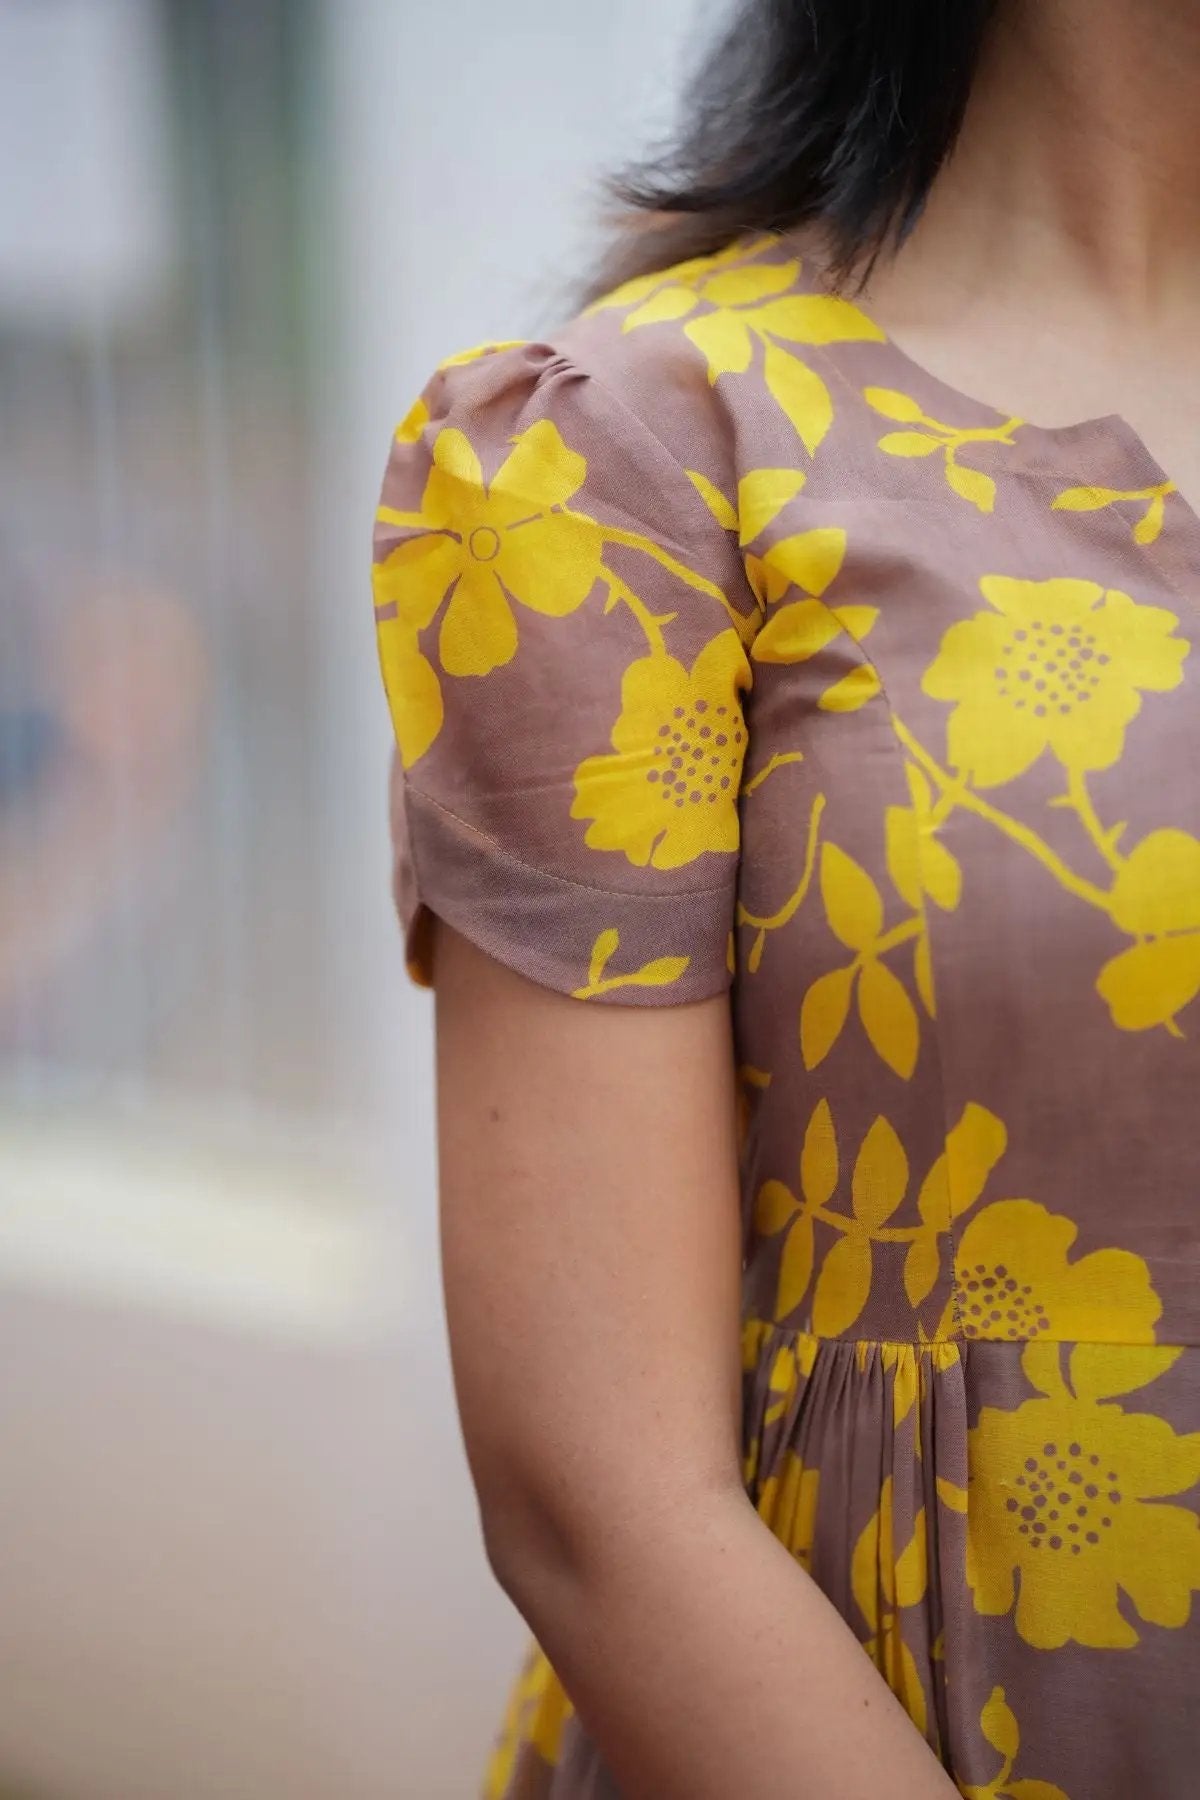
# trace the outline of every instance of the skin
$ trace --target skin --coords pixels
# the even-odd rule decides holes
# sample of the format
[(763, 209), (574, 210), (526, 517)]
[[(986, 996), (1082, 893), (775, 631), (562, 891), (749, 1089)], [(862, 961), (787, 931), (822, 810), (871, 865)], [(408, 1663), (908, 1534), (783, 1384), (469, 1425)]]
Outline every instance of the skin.
[[(586, 1006), (538, 988), (438, 927), (437, 1002), (444, 1277), (458, 1400), (490, 1558), (500, 1581), (539, 1637), (628, 1800), (777, 1800), (784, 1795), (878, 1800), (882, 1774), (891, 1800), (945, 1800), (956, 1791), (833, 1608), (752, 1511), (739, 1476), (738, 1335), (740, 1256), (730, 1021), (726, 1001), (659, 1009)], [(1200, 191), (1193, 97), (1200, 79), (1200, 8), (1174, 0), (1011, 0), (986, 57), (960, 148), (910, 245), (874, 279), (867, 302), (908, 351), (952, 385), (1045, 425), (1122, 412), (1193, 502), (1200, 496)]]
[(950, 385), (1012, 414), (1051, 428), (1118, 413), (1132, 426), (1195, 510), (1200, 511), (1200, 132), (1200, 9), (1195, 0), (1010, 0), (999, 16), (984, 58), (957, 152), (936, 185), (923, 219), (899, 257), (880, 268), (865, 292), (867, 309), (907, 352)]

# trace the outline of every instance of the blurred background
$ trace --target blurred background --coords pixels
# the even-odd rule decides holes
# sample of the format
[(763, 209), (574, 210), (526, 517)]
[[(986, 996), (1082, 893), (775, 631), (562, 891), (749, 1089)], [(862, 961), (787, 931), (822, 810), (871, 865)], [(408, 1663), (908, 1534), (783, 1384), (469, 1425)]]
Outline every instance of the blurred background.
[(599, 243), (595, 178), (662, 130), (701, 9), (689, 0), (0, 0), (0, 1237), (0, 1797), (4, 1800), (450, 1800), (473, 1794), (524, 1632), (486, 1574), (454, 1418), (437, 1289), (429, 999), (407, 988), (389, 903), (385, 808), (388, 726), (375, 668), (367, 574), (372, 513), (391, 430), (433, 364), (456, 347), (551, 326)]

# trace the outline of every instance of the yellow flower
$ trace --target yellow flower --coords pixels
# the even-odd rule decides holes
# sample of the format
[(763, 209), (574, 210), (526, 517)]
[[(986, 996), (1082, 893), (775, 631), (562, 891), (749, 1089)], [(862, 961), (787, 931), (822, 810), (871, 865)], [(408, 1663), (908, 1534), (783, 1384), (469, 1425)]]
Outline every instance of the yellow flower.
[(1128, 1250), (1104, 1248), (1070, 1261), (1067, 1256), (1078, 1235), (1075, 1223), (1028, 1199), (1007, 1199), (988, 1204), (963, 1230), (954, 1261), (959, 1318), (966, 1338), (1025, 1342), (1042, 1335), (1048, 1340), (1151, 1343), (1162, 1309), (1145, 1262)]
[(788, 1451), (784, 1456), (781, 1469), (762, 1482), (757, 1503), (757, 1511), (776, 1538), (780, 1540), (805, 1570), (811, 1572), (819, 1489), (819, 1471), (805, 1466), (794, 1452)]
[(953, 624), (944, 635), (938, 655), (924, 676), (923, 688), (932, 698), (957, 703), (948, 723), (949, 761), (979, 787), (998, 786), (1022, 774), (1048, 749), (1068, 771), (1106, 770), (1121, 757), (1126, 727), (1139, 711), (1141, 691), (1166, 691), (1178, 686), (1189, 643), (1172, 635), (1179, 620), (1165, 609), (1137, 604), (1128, 596), (1087, 581), (1063, 578), (1037, 582), (990, 575), (979, 583), (993, 610)]
[(751, 363), (755, 333), (808, 344), (882, 338), (882, 333), (854, 303), (828, 295), (787, 295), (799, 276), (800, 262), (758, 263), (745, 261), (745, 251), (735, 247), (735, 253), (682, 265), (653, 287), (623, 322), (625, 332), (650, 324), (688, 318), (684, 333), (707, 358), (711, 380), (724, 373), (743, 373)]
[(407, 770), (426, 752), (441, 730), (444, 717), (443, 699), (436, 671), (418, 647), (416, 633), (405, 626), (394, 616), (377, 620), (377, 642), (382, 674), (402, 763)]
[(560, 511), (583, 485), (588, 467), (583, 456), (567, 447), (553, 423), (544, 419), (522, 432), (490, 484), (485, 484), (479, 459), (466, 436), (454, 427), (440, 430), (433, 447), (433, 464), (420, 506), (421, 533), (407, 538), (376, 568), (376, 606), (395, 603), (400, 621), (413, 632), (426, 629), (449, 594), (453, 593), (440, 628), (439, 654), (443, 669), (453, 676), (483, 675), (511, 660), (519, 641), (511, 601), (543, 614), (560, 618), (583, 603), (601, 571), (601, 529), (591, 520)]
[(633, 864), (671, 870), (691, 862), (707, 851), (731, 853), (739, 847), (738, 788), (747, 737), (737, 694), (750, 685), (749, 666), (737, 632), (725, 629), (705, 646), (690, 669), (660, 650), (631, 664), (622, 681), (622, 708), (611, 735), (613, 753), (590, 757), (577, 767), (572, 817), (591, 821), (585, 839), (590, 848), (622, 851)]
[(1107, 962), (1096, 981), (1098, 990), (1109, 1006), (1116, 1026), (1134, 1031), (1160, 1025), (1172, 1025), (1176, 1014), (1200, 993), (1200, 841), (1176, 829), (1163, 829), (1150, 833), (1129, 853), (1114, 882), (1111, 899), (1114, 922), (1132, 935), (1143, 940)]
[(1072, 1641), (1093, 1648), (1127, 1648), (1140, 1641), (1126, 1611), (1162, 1628), (1179, 1629), (1189, 1621), (1192, 1591), (1200, 1587), (1200, 1522), (1192, 1508), (1164, 1503), (1164, 1497), (1185, 1492), (1200, 1478), (1200, 1432), (1181, 1437), (1158, 1416), (1128, 1412), (1106, 1401), (1158, 1377), (1178, 1355), (1176, 1350), (1108, 1344), (1078, 1344), (1070, 1358), (1070, 1386), (1063, 1380), (1058, 1344), (1034, 1343), (1023, 1353), (1023, 1369), (1042, 1395), (1010, 1411), (985, 1406), (970, 1434), (967, 1575), (977, 1613), (1003, 1617), (1015, 1607), (1015, 1628), (1024, 1641), (1040, 1649), (1057, 1649)]
[(749, 243), (738, 242), (716, 256), (697, 258), (660, 273), (630, 281), (599, 303), (599, 307), (631, 307), (621, 326), (625, 333), (649, 325), (687, 320), (683, 333), (705, 357), (711, 383), (723, 375), (744, 373), (751, 365), (756, 340), (763, 345), (762, 377), (769, 392), (792, 423), (812, 455), (832, 423), (833, 411), (828, 389), (818, 375), (776, 341), (814, 345), (853, 340), (882, 341), (884, 333), (852, 302), (833, 295), (792, 293), (802, 266), (797, 259), (782, 263), (753, 260), (777, 241), (769, 237)]

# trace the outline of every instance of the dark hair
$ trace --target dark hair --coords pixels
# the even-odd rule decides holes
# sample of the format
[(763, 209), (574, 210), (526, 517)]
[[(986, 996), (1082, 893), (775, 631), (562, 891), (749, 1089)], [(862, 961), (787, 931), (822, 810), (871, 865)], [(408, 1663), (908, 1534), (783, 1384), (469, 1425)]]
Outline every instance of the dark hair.
[(611, 184), (622, 204), (652, 216), (627, 222), (596, 290), (687, 257), (717, 251), (747, 232), (818, 228), (836, 273), (863, 268), (909, 232), (959, 132), (986, 28), (999, 0), (743, 0), (691, 85), (681, 135), (672, 148)]

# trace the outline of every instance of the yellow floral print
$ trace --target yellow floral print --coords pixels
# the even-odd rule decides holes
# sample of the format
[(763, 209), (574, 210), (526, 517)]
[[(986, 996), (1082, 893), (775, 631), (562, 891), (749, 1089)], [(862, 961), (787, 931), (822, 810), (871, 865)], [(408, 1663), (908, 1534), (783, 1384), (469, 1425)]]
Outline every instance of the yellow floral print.
[(713, 638), (698, 655), (690, 670), (663, 651), (632, 662), (623, 677), (621, 711), (612, 731), (613, 753), (591, 756), (577, 767), (572, 817), (590, 821), (585, 840), (591, 848), (622, 851), (633, 864), (671, 870), (690, 862), (706, 851), (731, 852), (739, 845), (737, 800), (746, 736), (738, 695), (749, 683), (749, 666), (738, 633), (726, 629)]
[[(847, 541), (841, 528), (817, 528), (788, 537), (771, 546), (761, 557), (745, 556), (747, 575), (761, 607), (769, 607), (795, 587), (806, 597), (775, 607), (755, 638), (751, 655), (758, 662), (794, 664), (816, 657), (844, 633), (855, 646), (869, 634), (878, 617), (878, 609), (862, 605), (830, 605), (822, 598), (841, 570)], [(879, 691), (879, 679), (872, 663), (854, 654), (849, 671), (820, 694), (817, 703), (822, 710), (854, 711)]]
[(902, 392), (874, 387), (864, 390), (864, 399), (882, 417), (915, 428), (886, 434), (879, 442), (879, 448), (889, 455), (905, 458), (922, 458), (941, 452), (946, 483), (952, 491), (986, 514), (995, 510), (996, 484), (990, 475), (957, 462), (959, 452), (968, 445), (996, 443), (1011, 446), (1023, 422), (1014, 417), (996, 426), (967, 428), (951, 427), (925, 414), (917, 402)]
[(911, 798), (910, 807), (890, 806), (885, 813), (886, 859), (889, 876), (898, 894), (915, 911), (919, 911), (926, 897), (943, 911), (955, 911), (961, 898), (962, 871), (955, 857), (936, 837), (944, 815), (937, 811), (929, 781), (915, 765), (908, 763), (906, 772)]
[[(1095, 985), (1121, 1030), (1164, 1028), (1179, 1037), (1176, 1015), (1200, 995), (1200, 840), (1174, 828), (1153, 831), (1127, 852), (1120, 847), (1128, 827), (1103, 825), (1088, 788), (1088, 775), (1111, 767), (1123, 753), (1127, 727), (1141, 709), (1143, 692), (1167, 692), (1179, 686), (1190, 643), (1176, 634), (1177, 616), (1089, 582), (1063, 578), (1037, 582), (990, 575), (980, 585), (994, 610), (951, 625), (922, 683), (927, 694), (954, 704), (947, 729), (949, 773), (893, 712), (891, 726), (912, 764), (937, 791), (927, 820), (935, 830), (957, 807), (971, 811), (1036, 860), (1066, 892), (1105, 915), (1136, 942), (1104, 963)], [(1107, 885), (1077, 871), (1035, 828), (1001, 809), (979, 792), (1019, 777), (1048, 751), (1066, 772), (1066, 788), (1050, 802), (1075, 814), (1088, 842), (1108, 872)], [(931, 971), (927, 962), (917, 981), (932, 1011)]]
[[(944, 1151), (934, 1162), (917, 1192), (918, 1224), (895, 1225), (890, 1222), (909, 1194), (909, 1157), (887, 1116), (878, 1116), (861, 1142), (851, 1173), (849, 1214), (832, 1206), (842, 1175), (835, 1123), (827, 1098), (820, 1100), (809, 1117), (800, 1157), (799, 1196), (781, 1180), (771, 1177), (758, 1189), (753, 1224), (759, 1238), (781, 1237), (775, 1316), (782, 1323), (808, 1301), (806, 1325), (818, 1337), (842, 1336), (854, 1326), (866, 1306), (871, 1290), (874, 1245), (907, 1245), (904, 1280), (914, 1311), (922, 1305), (936, 1285), (941, 1271), (941, 1241), (950, 1237), (953, 1223), (976, 1204), (1007, 1143), (1003, 1124), (986, 1109), (970, 1102), (946, 1137)], [(814, 1287), (817, 1223), (837, 1234), (824, 1254)], [(961, 1335), (952, 1299), (948, 1300), (936, 1336)]]
[(893, 1479), (890, 1475), (883, 1483), (879, 1509), (857, 1540), (851, 1562), (851, 1584), (855, 1602), (867, 1623), (869, 1635), (864, 1647), (920, 1731), (927, 1731), (928, 1712), (925, 1688), (914, 1657), (903, 1636), (900, 1610), (918, 1606), (926, 1599), (928, 1564), (924, 1508), (917, 1512), (911, 1539), (901, 1551), (896, 1551), (893, 1509)]
[(1174, 1016), (1200, 993), (1200, 841), (1181, 831), (1165, 828), (1151, 833), (1130, 852), (1117, 873), (1111, 896), (1114, 922), (1141, 941), (1110, 960), (1101, 971), (1097, 985), (1118, 1026), (1135, 1031), (1162, 1024), (1178, 1033)]
[[(925, 941), (926, 926), (922, 910), (886, 930), (883, 897), (871, 876), (838, 845), (827, 841), (821, 849), (820, 889), (829, 929), (843, 946), (853, 952), (853, 961), (818, 976), (805, 992), (800, 1011), (800, 1048), (807, 1068), (817, 1068), (837, 1043), (848, 1017), (851, 1000), (857, 992), (859, 1018), (869, 1042), (888, 1067), (906, 1081), (913, 1075), (919, 1050), (920, 1028), (917, 1012), (901, 980), (883, 958), (902, 944)], [(931, 983), (924, 988), (931, 1002)]]
[(567, 447), (553, 423), (544, 419), (521, 433), (490, 484), (485, 483), (480, 461), (466, 436), (454, 427), (441, 430), (433, 442), (433, 461), (418, 515), (393, 515), (380, 508), (380, 519), (418, 528), (418, 534), (405, 539), (375, 570), (376, 607), (395, 604), (399, 621), (412, 632), (426, 629), (450, 595), (440, 629), (438, 652), (443, 670), (453, 676), (483, 675), (511, 660), (519, 642), (512, 601), (557, 618), (575, 610), (588, 596), (601, 572), (602, 536), (594, 521), (562, 510), (584, 483), (585, 457)]
[(1119, 503), (1140, 504), (1142, 509), (1131, 530), (1132, 541), (1140, 545), (1147, 545), (1156, 541), (1161, 534), (1164, 522), (1166, 498), (1178, 490), (1173, 482), (1168, 481), (1139, 489), (1121, 490), (1092, 486), (1072, 487), (1057, 494), (1052, 509), (1060, 511), (1097, 511)]
[(1068, 771), (1084, 772), (1108, 769), (1121, 757), (1127, 726), (1140, 710), (1142, 691), (1167, 691), (1177, 686), (1189, 644), (1174, 635), (1179, 619), (1164, 609), (1135, 603), (1128, 595), (1088, 581), (1062, 578), (1040, 581), (988, 576), (979, 585), (992, 610), (951, 625), (921, 685), (932, 698), (956, 703), (948, 725), (949, 762), (980, 788), (994, 787), (1015, 779), (1049, 750)]
[(574, 997), (582, 999), (596, 998), (618, 989), (639, 986), (659, 987), (669, 985), (680, 978), (689, 967), (690, 958), (686, 956), (669, 956), (657, 958), (630, 973), (620, 974), (607, 973), (611, 960), (619, 948), (619, 932), (614, 928), (608, 928), (600, 933), (594, 942), (587, 984), (574, 991)]
[(621, 330), (683, 321), (684, 334), (706, 360), (710, 380), (747, 373), (761, 345), (763, 382), (812, 455), (834, 420), (828, 388), (818, 375), (780, 343), (817, 345), (856, 340), (883, 341), (883, 332), (852, 302), (833, 295), (792, 293), (802, 265), (795, 259), (780, 263), (756, 260), (777, 241), (769, 237), (750, 243), (739, 242), (717, 256), (694, 259), (657, 275), (641, 277), (616, 289), (593, 309), (629, 308)]
[(1121, 1606), (1122, 1595), (1143, 1622), (1177, 1630), (1189, 1621), (1192, 1592), (1200, 1587), (1200, 1522), (1192, 1508), (1164, 1502), (1200, 1480), (1200, 1433), (1179, 1435), (1160, 1417), (1126, 1411), (1111, 1399), (1147, 1384), (1169, 1368), (1178, 1350), (1108, 1344), (1079, 1344), (1070, 1354), (1069, 1381), (1063, 1375), (1058, 1344), (1037, 1342), (1028, 1346), (1021, 1362), (1038, 1395), (1010, 1411), (985, 1406), (969, 1436), (968, 1579), (977, 1612), (991, 1616), (1013, 1614), (1017, 1634), (1035, 1648), (1053, 1650), (1071, 1642), (1102, 1650), (1137, 1645), (1140, 1635)]
[(542, 1651), (535, 1643), (528, 1652), (523, 1670), (512, 1692), (500, 1735), (489, 1764), (484, 1787), (484, 1800), (503, 1800), (508, 1793), (523, 1749), (531, 1748), (548, 1767), (556, 1766), (559, 1758), (563, 1728), (574, 1709)]
[(965, 1800), (1070, 1800), (1064, 1791), (1054, 1784), (1036, 1779), (1015, 1778), (1013, 1773), (1020, 1749), (1021, 1739), (1018, 1720), (1007, 1702), (1004, 1689), (996, 1686), (982, 1709), (979, 1726), (984, 1739), (1002, 1760), (1002, 1766), (993, 1780), (985, 1785), (959, 1785)]
[(1151, 1342), (1162, 1309), (1143, 1259), (1124, 1249), (1099, 1249), (1071, 1262), (1068, 1254), (1079, 1233), (1074, 1222), (1026, 1198), (994, 1201), (973, 1218), (961, 1235), (954, 1260), (959, 1317), (966, 1337), (1026, 1341), (1042, 1336), (1064, 1340), (1103, 1340), (1137, 1343)]
[(788, 1451), (783, 1459), (781, 1468), (762, 1483), (757, 1502), (757, 1511), (775, 1537), (779, 1539), (806, 1571), (811, 1572), (820, 1481), (819, 1470), (806, 1467), (794, 1452)]
[(419, 648), (416, 632), (402, 623), (397, 615), (377, 620), (377, 638), (381, 669), (396, 738), (403, 766), (408, 769), (424, 754), (438, 735), (444, 720), (443, 696), (435, 669)]

